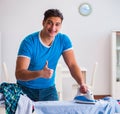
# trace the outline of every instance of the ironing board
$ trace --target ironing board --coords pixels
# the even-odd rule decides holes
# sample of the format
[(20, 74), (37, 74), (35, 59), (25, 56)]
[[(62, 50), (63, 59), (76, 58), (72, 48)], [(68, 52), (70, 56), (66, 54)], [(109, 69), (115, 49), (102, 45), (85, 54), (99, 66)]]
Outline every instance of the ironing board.
[(95, 103), (97, 104), (82, 104), (76, 103), (73, 101), (51, 101), (53, 102), (49, 101), (39, 102), (35, 102), (35, 110), (36, 114), (120, 114), (120, 106), (117, 101), (116, 101), (111, 98), (109, 101), (105, 100), (99, 100)]
[[(82, 104), (76, 103), (73, 101), (44, 101), (34, 102), (35, 114), (120, 114), (120, 104), (119, 106), (118, 102), (111, 98), (109, 101), (103, 100), (99, 100), (94, 104)], [(5, 107), (1, 106), (0, 107), (0, 114), (5, 114)]]

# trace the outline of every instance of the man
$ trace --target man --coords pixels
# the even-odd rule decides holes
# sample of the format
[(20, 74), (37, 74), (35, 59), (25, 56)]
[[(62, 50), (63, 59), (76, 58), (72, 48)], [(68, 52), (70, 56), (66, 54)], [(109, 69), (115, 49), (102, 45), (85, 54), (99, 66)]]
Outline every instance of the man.
[(18, 84), (27, 95), (28, 97), (35, 101), (37, 101), (58, 100), (57, 89), (56, 91), (55, 82), (55, 77), (56, 77), (55, 73), (57, 64), (59, 59), (61, 55), (63, 56), (64, 60), (68, 67), (73, 78), (77, 81), (80, 86), (80, 90), (83, 94), (87, 92), (87, 87), (85, 83), (84, 82), (81, 71), (77, 64), (72, 47), (72, 44), (68, 36), (59, 32), (61, 28), (63, 19), (63, 16), (61, 12), (57, 9), (49, 9), (44, 13), (44, 17), (42, 25), (43, 25), (43, 29), (41, 31), (33, 33), (27, 36), (22, 42), (19, 49), (16, 64), (16, 73), (15, 71), (17, 82)]

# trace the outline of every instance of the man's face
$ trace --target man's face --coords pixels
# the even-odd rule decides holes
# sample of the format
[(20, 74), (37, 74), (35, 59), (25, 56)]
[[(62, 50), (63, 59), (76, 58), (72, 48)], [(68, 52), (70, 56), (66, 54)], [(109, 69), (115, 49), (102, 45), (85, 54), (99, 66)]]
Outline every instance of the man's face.
[(43, 29), (48, 37), (53, 37), (60, 31), (62, 23), (61, 18), (57, 17), (51, 17), (47, 19), (48, 20), (43, 21)]

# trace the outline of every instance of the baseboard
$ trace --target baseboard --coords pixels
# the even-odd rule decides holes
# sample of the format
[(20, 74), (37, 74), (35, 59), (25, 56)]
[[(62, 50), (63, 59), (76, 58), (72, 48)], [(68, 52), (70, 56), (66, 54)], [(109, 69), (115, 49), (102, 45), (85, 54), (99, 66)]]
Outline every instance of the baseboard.
[(112, 96), (110, 95), (94, 95), (94, 98), (97, 99), (101, 99), (108, 96)]

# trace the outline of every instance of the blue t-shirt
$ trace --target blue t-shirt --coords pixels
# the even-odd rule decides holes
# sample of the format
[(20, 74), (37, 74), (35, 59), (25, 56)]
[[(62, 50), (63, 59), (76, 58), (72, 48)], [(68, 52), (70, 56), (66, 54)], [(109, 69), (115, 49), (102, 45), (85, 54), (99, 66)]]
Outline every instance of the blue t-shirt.
[(54, 85), (55, 83), (55, 72), (58, 61), (63, 52), (68, 50), (72, 49), (72, 44), (68, 36), (64, 35), (66, 34), (59, 33), (55, 36), (54, 40), (50, 46), (48, 46), (44, 45), (39, 36), (39, 32), (35, 32), (35, 33), (29, 35), (22, 41), (18, 52), (18, 56), (27, 57), (30, 59), (30, 64), (28, 68), (28, 70), (32, 71), (41, 70), (43, 69), (46, 63), (47, 60), (48, 62), (48, 68), (53, 69), (54, 71), (52, 77), (48, 79), (44, 78), (38, 78), (33, 80), (27, 81), (23, 81), (17, 80), (17, 82), (27, 87), (32, 88), (39, 89), (43, 88), (47, 88)]

